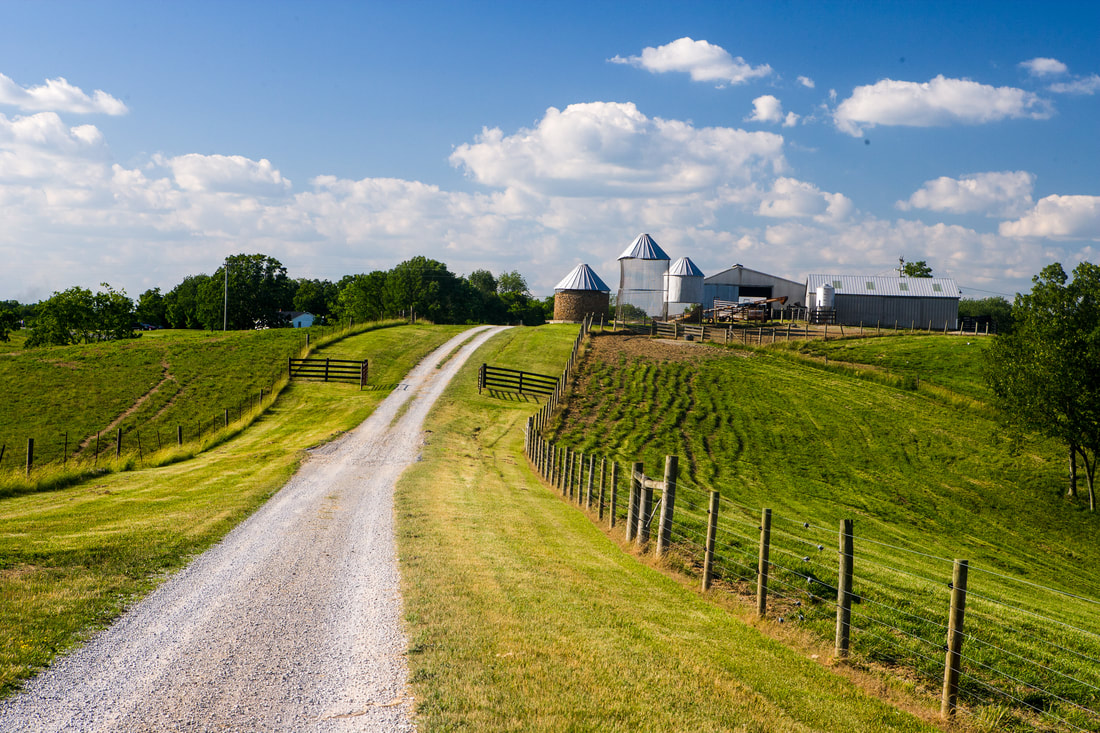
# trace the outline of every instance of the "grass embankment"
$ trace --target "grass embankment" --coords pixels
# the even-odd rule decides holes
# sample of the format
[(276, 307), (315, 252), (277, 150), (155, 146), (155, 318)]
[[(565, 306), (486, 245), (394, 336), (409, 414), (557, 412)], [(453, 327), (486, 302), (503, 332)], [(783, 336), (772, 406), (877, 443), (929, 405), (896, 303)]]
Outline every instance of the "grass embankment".
[[(759, 508), (772, 508), (775, 591), (787, 601), (788, 616), (828, 639), (835, 616), (828, 596), (836, 581), (836, 528), (841, 518), (855, 518), (857, 592), (868, 600), (853, 614), (855, 659), (888, 665), (933, 690), (940, 676), (951, 557), (971, 560), (968, 667), (962, 688), (972, 699), (1015, 705), (1006, 695), (1076, 725), (1093, 725), (1076, 705), (1094, 706), (1100, 674), (1096, 602), (1074, 596), (1099, 598), (1097, 517), (1063, 496), (1066, 486), (1059, 447), (1003, 429), (996, 421), (977, 372), (978, 347), (951, 335), (855, 340), (798, 346), (809, 354), (830, 354), (829, 368), (767, 349), (750, 352), (665, 346), (667, 353), (629, 358), (596, 342), (578, 371), (579, 382), (552, 437), (583, 452), (607, 455), (624, 465), (641, 459), (650, 475), (659, 475), (666, 455), (680, 456), (679, 530), (685, 553), (695, 552), (702, 541), (707, 491), (719, 490), (735, 518), (725, 537), (723, 573), (729, 581), (754, 579)], [(833, 361), (841, 357), (879, 366), (877, 376)], [(923, 375), (920, 392), (902, 379), (916, 373)], [(998, 573), (1025, 579), (1029, 584), (1013, 583)]]
[[(70, 466), (108, 465), (114, 458), (116, 430), (123, 429), (123, 454), (137, 458), (139, 440), (145, 455), (164, 445), (175, 443), (179, 426), (187, 443), (224, 425), (224, 412), (229, 409), (232, 420), (257, 402), (261, 389), (268, 395), (286, 379), (288, 357), (302, 354), (308, 337), (315, 346), (335, 338), (398, 323), (388, 322), (355, 326), (349, 331), (325, 328), (217, 332), (170, 330), (143, 332), (140, 338), (86, 345), (18, 349), (13, 341), (0, 354), (0, 384), (13, 386), (0, 406), (0, 446), (5, 447), (0, 467), (14, 472), (25, 469), (27, 439), (35, 439), (35, 465), (49, 469), (67, 461)], [(94, 455), (97, 433), (101, 433), (98, 458)]]
[[(80, 640), (91, 629), (106, 623), (133, 599), (154, 587), (165, 574), (183, 566), (191, 557), (210, 546), (281, 487), (293, 473), (308, 448), (328, 440), (362, 421), (389, 392), (384, 389), (358, 391), (358, 385), (295, 381), (247, 431), (196, 458), (164, 467), (111, 474), (62, 490), (0, 499), (0, 694), (10, 694), (21, 681)], [(351, 337), (318, 354), (335, 358), (352, 353), (371, 359), (373, 384), (396, 384), (421, 358), (463, 328), (407, 326), (374, 331)], [(218, 360), (218, 349), (211, 350), (207, 358)], [(194, 341), (191, 348), (200, 349), (205, 341)]]
[(577, 332), (574, 325), (511, 330), (493, 339), (464, 367), (430, 415), (427, 428), (432, 434), (423, 459), (406, 473), (398, 486), (398, 538), (410, 646), (409, 663), (424, 730), (651, 730), (688, 731), (931, 730), (926, 724), (868, 695), (801, 654), (793, 652), (671, 578), (638, 561), (532, 475), (522, 456), (522, 426), (536, 405), (476, 394), (476, 369), (481, 362), (550, 374), (559, 373)]

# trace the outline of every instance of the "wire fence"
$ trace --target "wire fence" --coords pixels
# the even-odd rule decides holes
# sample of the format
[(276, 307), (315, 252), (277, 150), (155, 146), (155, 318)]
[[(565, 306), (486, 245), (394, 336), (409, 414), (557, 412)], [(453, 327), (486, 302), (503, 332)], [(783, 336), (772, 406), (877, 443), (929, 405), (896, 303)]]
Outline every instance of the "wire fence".
[[(676, 569), (701, 577), (703, 586), (735, 594), (778, 623), (795, 623), (824, 638), (837, 639), (836, 654), (854, 663), (895, 671), (928, 693), (942, 692), (941, 712), (948, 718), (958, 710), (1024, 730), (1100, 731), (1100, 601), (937, 554), (934, 550), (890, 540), (877, 525), (855, 526), (850, 519), (833, 528), (813, 517), (794, 517), (740, 504), (715, 490), (669, 472), (670, 456), (663, 480), (646, 476), (638, 463), (623, 465), (605, 456), (587, 455), (545, 439), (542, 431), (552, 409), (549, 404), (528, 421), (525, 444), (528, 458), (537, 472), (567, 499), (610, 528), (620, 528), (640, 552), (654, 551)], [(572, 370), (576, 348), (566, 372)]]

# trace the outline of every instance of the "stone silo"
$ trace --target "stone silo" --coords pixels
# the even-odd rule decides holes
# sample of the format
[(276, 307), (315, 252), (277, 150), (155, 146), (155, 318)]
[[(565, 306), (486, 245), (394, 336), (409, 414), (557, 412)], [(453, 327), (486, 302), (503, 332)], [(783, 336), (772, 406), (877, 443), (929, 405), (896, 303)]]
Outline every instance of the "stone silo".
[(558, 283), (555, 288), (554, 321), (580, 322), (589, 314), (608, 314), (610, 289), (587, 264), (580, 264)]

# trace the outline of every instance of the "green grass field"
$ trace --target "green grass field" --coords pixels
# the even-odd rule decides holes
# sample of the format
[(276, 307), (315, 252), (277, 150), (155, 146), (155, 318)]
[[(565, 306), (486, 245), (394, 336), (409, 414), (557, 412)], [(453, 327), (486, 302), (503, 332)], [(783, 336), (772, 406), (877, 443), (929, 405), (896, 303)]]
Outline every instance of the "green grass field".
[[(582, 364), (578, 384), (550, 438), (588, 454), (607, 456), (624, 466), (641, 459), (649, 475), (660, 476), (664, 455), (678, 455), (681, 463), (679, 540), (686, 569), (701, 555), (708, 491), (720, 490), (728, 518), (722, 572), (730, 584), (754, 580), (761, 508), (773, 509), (776, 612), (829, 639), (835, 615), (827, 587), (835, 586), (838, 520), (855, 519), (857, 588), (869, 601), (856, 610), (854, 647), (863, 663), (895, 668), (931, 690), (941, 678), (947, 594), (952, 558), (968, 559), (972, 567), (972, 666), (962, 685), (975, 704), (1035, 706), (1075, 725), (1096, 725), (1098, 720), (1078, 707), (1100, 708), (1100, 631), (1095, 602), (1073, 597), (1100, 598), (1100, 582), (1093, 571), (1100, 559), (1096, 538), (1100, 518), (1063, 496), (1067, 486), (1057, 445), (1004, 430), (984, 403), (975, 408), (971, 401), (986, 394), (975, 374), (979, 347), (951, 335), (865, 339), (799, 345), (811, 360), (792, 359), (790, 350), (710, 351), (713, 357), (683, 361), (627, 356), (596, 346)], [(876, 365), (887, 376), (918, 372), (939, 389), (932, 393), (887, 383), (837, 363), (841, 360)], [(953, 387), (967, 399), (943, 399)], [(1001, 575), (1025, 579), (1030, 585), (1011, 582)], [(816, 357), (828, 353), (829, 369)], [(1036, 663), (1016, 663), (1019, 654)]]
[[(9, 694), (21, 681), (114, 616), (127, 605), (214, 542), (278, 490), (292, 474), (307, 450), (359, 424), (389, 392), (384, 389), (359, 391), (357, 385), (295, 381), (245, 432), (193, 458), (158, 468), (109, 473), (59, 490), (0, 498), (0, 694)], [(379, 355), (375, 375), (379, 384), (395, 384), (424, 356), (463, 327), (405, 326), (364, 332), (321, 351), (321, 355), (356, 353)]]

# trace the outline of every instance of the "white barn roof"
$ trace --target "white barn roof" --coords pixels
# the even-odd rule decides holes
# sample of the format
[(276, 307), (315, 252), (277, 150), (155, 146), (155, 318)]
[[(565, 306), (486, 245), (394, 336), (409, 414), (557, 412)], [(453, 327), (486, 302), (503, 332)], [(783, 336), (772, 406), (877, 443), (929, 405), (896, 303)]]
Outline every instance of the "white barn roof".
[(956, 282), (949, 278), (926, 278), (875, 276), (812, 274), (807, 276), (807, 292), (814, 292), (820, 285), (829, 284), (834, 288), (835, 295), (865, 295), (936, 298), (961, 298), (961, 292)]
[(671, 259), (647, 233), (642, 233), (637, 236), (626, 250), (622, 253), (618, 259), (668, 260)]
[(586, 264), (579, 264), (564, 278), (555, 286), (555, 291), (569, 290), (574, 291), (593, 291), (610, 292), (610, 288), (604, 283), (590, 266)]
[(704, 273), (687, 257), (682, 257), (671, 264), (668, 274), (671, 276), (686, 277), (704, 277)]

